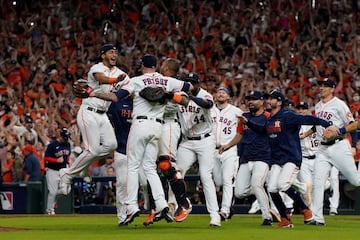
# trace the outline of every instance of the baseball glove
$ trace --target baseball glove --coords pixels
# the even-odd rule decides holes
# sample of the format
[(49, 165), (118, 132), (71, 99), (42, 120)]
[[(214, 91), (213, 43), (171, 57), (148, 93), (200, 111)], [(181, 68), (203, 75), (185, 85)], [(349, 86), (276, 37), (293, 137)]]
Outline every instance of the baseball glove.
[(164, 104), (167, 98), (167, 95), (165, 90), (161, 87), (151, 87), (150, 86), (143, 88), (139, 93), (139, 95), (150, 102), (157, 102), (161, 104)]
[(84, 98), (88, 98), (90, 93), (92, 90), (92, 88), (88, 86), (88, 81), (83, 79), (79, 79), (75, 81), (74, 82), (72, 86), (73, 93), (75, 97)]

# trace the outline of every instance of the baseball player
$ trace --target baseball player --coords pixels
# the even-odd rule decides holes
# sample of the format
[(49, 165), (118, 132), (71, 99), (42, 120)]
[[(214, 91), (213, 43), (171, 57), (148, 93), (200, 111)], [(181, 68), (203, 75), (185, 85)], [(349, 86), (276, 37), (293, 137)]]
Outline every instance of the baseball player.
[(279, 191), (284, 192), (295, 201), (298, 203), (304, 215), (304, 223), (309, 223), (312, 219), (312, 212), (304, 202), (297, 191), (292, 187), (292, 183), (297, 177), (302, 160), (300, 143), (299, 130), (301, 125), (321, 125), (327, 128), (330, 124), (327, 121), (310, 115), (299, 115), (293, 111), (284, 108), (285, 98), (281, 92), (275, 90), (270, 93), (266, 94), (267, 98), (266, 103), (271, 107), (270, 116), (265, 125), (258, 124), (250, 119), (246, 119), (245, 117), (241, 117), (242, 121), (248, 125), (252, 130), (260, 132), (266, 132), (269, 137), (271, 152), (272, 166), (269, 174), (268, 187), (271, 197), (278, 210), (281, 217), (281, 221), (277, 227), (292, 227), (294, 226), (286, 213), (286, 208), (281, 197)]
[[(112, 124), (113, 125), (117, 141), (117, 147), (114, 153), (114, 163), (113, 165), (115, 169), (116, 179), (116, 204), (118, 223), (119, 227), (127, 226), (127, 223), (125, 221), (127, 217), (125, 201), (126, 197), (127, 175), (127, 168), (126, 147), (131, 124), (133, 104), (130, 95), (116, 102), (112, 102), (109, 108), (107, 113)], [(145, 186), (147, 181), (140, 170), (140, 185)]]
[(70, 137), (70, 131), (66, 128), (62, 128), (57, 131), (57, 135), (56, 139), (50, 142), (47, 147), (45, 153), (44, 158), (46, 166), (46, 178), (48, 190), (47, 204), (47, 208), (46, 210), (48, 215), (55, 215), (55, 211), (54, 207), (56, 202), (56, 197), (58, 193), (59, 187), (60, 178), (59, 171), (61, 168), (65, 168), (70, 159), (71, 149), (70, 143), (68, 141)]
[(242, 115), (243, 111), (229, 103), (230, 97), (230, 90), (224, 87), (220, 87), (217, 91), (216, 96), (216, 107), (212, 108), (213, 112), (214, 130), (217, 148), (216, 159), (213, 172), (214, 176), (214, 180), (217, 187), (222, 186), (222, 198), (220, 212), (221, 219), (225, 220), (229, 219), (231, 206), (233, 198), (233, 188), (234, 182), (238, 168), (239, 162), (237, 154), (237, 143), (233, 143), (232, 145), (228, 145), (237, 135), (238, 120), (237, 116)]
[[(262, 225), (265, 226), (271, 226), (273, 221), (270, 211), (269, 200), (268, 195), (264, 187), (268, 174), (271, 163), (271, 154), (268, 136), (262, 133), (258, 133), (245, 126), (243, 136), (240, 142), (240, 167), (238, 171), (235, 186), (235, 196), (238, 198), (243, 198), (253, 193), (256, 197), (257, 201), (259, 204), (263, 220)], [(250, 112), (244, 114), (245, 117), (254, 121), (260, 124), (265, 124), (270, 114), (264, 110), (264, 98), (262, 93), (258, 91), (252, 91), (245, 97)]]
[[(312, 126), (306, 125), (302, 125), (299, 132), (301, 141), (300, 142), (301, 145), (302, 159), (301, 167), (299, 173), (298, 178), (300, 182), (304, 182), (308, 185), (312, 185), (313, 179), (313, 168), (316, 156), (316, 152), (319, 144), (320, 144), (316, 137), (316, 133), (311, 134), (307, 137), (307, 131), (312, 128)], [(309, 110), (308, 104), (305, 102), (300, 102), (296, 107), (298, 114), (309, 115), (311, 114)], [(311, 192), (308, 192), (304, 197), (304, 199), (309, 206), (311, 203)]]
[[(77, 114), (77, 123), (80, 130), (84, 146), (83, 152), (74, 161), (69, 168), (64, 168), (60, 170), (60, 193), (67, 195), (71, 189), (71, 181), (73, 177), (79, 174), (82, 170), (86, 168), (95, 160), (111, 153), (117, 146), (114, 130), (106, 114), (105, 114), (111, 102), (96, 98), (83, 99), (82, 103)], [(117, 48), (111, 44), (106, 44), (101, 47), (100, 53), (102, 61), (92, 66), (88, 73), (88, 84), (94, 92), (103, 93), (108, 93), (112, 91), (115, 85), (119, 85), (128, 80), (129, 78), (123, 71), (116, 67), (116, 63), (118, 56)]]
[[(164, 123), (162, 127), (162, 133), (159, 144), (159, 150), (158, 167), (166, 178), (165, 181), (169, 181), (170, 188), (166, 186), (167, 183), (164, 184), (164, 180), (162, 179), (163, 186), (166, 196), (168, 188), (168, 203), (170, 207), (172, 203), (177, 208), (174, 214), (174, 220), (178, 222), (184, 221), (192, 210), (191, 202), (186, 197), (186, 184), (183, 177), (177, 169), (176, 164), (176, 159), (177, 149), (181, 134), (180, 126), (177, 114), (178, 110), (178, 104), (172, 101), (168, 101), (165, 107), (164, 118)], [(167, 76), (178, 78), (177, 76), (180, 66), (179, 60), (172, 58), (167, 58), (162, 64), (160, 68), (160, 73)], [(146, 226), (154, 222), (155, 214), (155, 210), (152, 210), (147, 219), (142, 223)]]
[(177, 152), (177, 166), (183, 177), (190, 167), (198, 160), (199, 166), (200, 179), (202, 183), (205, 196), (207, 210), (210, 214), (210, 226), (218, 227), (221, 226), (221, 219), (218, 210), (218, 206), (215, 185), (212, 177), (212, 173), (215, 162), (215, 152), (216, 148), (214, 136), (211, 134), (213, 126), (211, 115), (211, 109), (214, 105), (213, 99), (212, 95), (200, 87), (200, 80), (198, 75), (194, 73), (191, 73), (186, 76), (184, 80), (193, 84), (194, 88), (189, 94), (191, 100), (187, 106), (179, 106), (179, 118), (183, 137)]
[[(130, 224), (140, 213), (137, 198), (138, 193), (139, 171), (140, 166), (142, 166), (148, 182), (149, 182), (156, 207), (156, 216), (164, 218), (169, 222), (174, 220), (170, 214), (168, 206), (164, 196), (164, 191), (161, 184), (160, 179), (156, 171), (156, 160), (158, 156), (159, 146), (159, 140), (162, 133), (163, 116), (165, 108), (165, 104), (150, 102), (139, 95), (139, 92), (147, 86), (157, 86), (162, 87), (168, 92), (187, 91), (192, 89), (192, 85), (188, 83), (170, 77), (166, 77), (161, 74), (156, 72), (157, 61), (155, 56), (151, 55), (145, 55), (141, 58), (143, 75), (131, 78), (131, 80), (127, 81), (121, 89), (115, 93), (107, 93), (91, 92), (90, 96), (113, 101), (117, 101), (129, 95), (133, 95), (133, 120), (129, 134), (127, 146), (127, 160), (128, 164), (127, 183), (127, 195), (126, 199), (127, 211), (127, 218), (124, 223)], [(175, 96), (182, 98), (179, 94)], [(182, 100), (177, 98), (177, 102)]]
[[(337, 136), (329, 139), (326, 131), (321, 127), (317, 126), (315, 131), (320, 142), (319, 148), (317, 152), (314, 168), (313, 197), (311, 208), (314, 214), (314, 219), (308, 224), (313, 225), (321, 226), (325, 225), (325, 220), (323, 214), (324, 186), (330, 172), (332, 166), (335, 166), (353, 186), (360, 186), (360, 177), (355, 165), (352, 150), (349, 141), (345, 139), (346, 125), (354, 121), (353, 115), (345, 102), (333, 95), (336, 84), (332, 79), (327, 79), (318, 82), (319, 86), (319, 95), (321, 100), (315, 105), (315, 115), (320, 118), (332, 123), (333, 127), (339, 129)], [(323, 133), (326, 138), (323, 140)], [(350, 130), (354, 125), (351, 127), (347, 129)]]

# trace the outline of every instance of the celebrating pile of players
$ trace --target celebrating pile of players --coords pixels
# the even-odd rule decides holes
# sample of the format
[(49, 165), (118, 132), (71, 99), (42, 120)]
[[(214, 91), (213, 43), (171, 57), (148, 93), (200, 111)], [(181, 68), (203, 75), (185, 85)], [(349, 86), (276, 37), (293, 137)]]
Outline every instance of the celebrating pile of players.
[[(116, 201), (119, 227), (127, 226), (140, 216), (141, 210), (138, 197), (139, 187), (144, 191), (145, 207), (150, 214), (142, 223), (147, 226), (163, 219), (169, 222), (183, 222), (192, 211), (192, 204), (187, 195), (187, 183), (183, 180), (190, 168), (197, 165), (211, 227), (220, 227), (222, 221), (229, 221), (234, 213), (233, 205), (235, 200), (254, 195), (261, 211), (262, 226), (272, 226), (275, 221), (279, 228), (294, 228), (288, 204), (296, 203), (304, 217), (303, 224), (321, 226), (325, 225), (323, 210), (324, 194), (327, 181), (331, 181), (331, 171), (338, 178), (339, 171), (355, 186), (360, 186), (360, 175), (356, 168), (350, 143), (346, 134), (351, 130), (354, 119), (348, 106), (334, 94), (336, 82), (328, 78), (317, 81), (321, 101), (315, 105), (314, 114), (309, 113), (307, 102), (301, 102), (293, 109), (280, 89), (275, 87), (271, 92), (251, 91), (245, 97), (245, 105), (240, 109), (231, 103), (231, 92), (227, 86), (219, 85), (216, 93), (212, 94), (202, 87), (200, 76), (196, 72), (179, 73), (179, 60), (172, 58), (165, 59), (159, 67), (156, 55), (146, 54), (139, 59), (139, 75), (130, 77), (117, 67), (118, 50), (114, 44), (104, 44), (100, 51), (101, 61), (93, 66), (88, 73), (87, 83), (73, 93), (82, 100), (77, 119), (82, 138), (84, 149), (69, 166), (56, 171), (59, 186), (58, 193), (66, 195), (71, 191), (71, 180), (89, 167), (93, 161), (114, 154), (116, 179)], [(163, 88), (161, 99), (143, 95), (141, 91), (146, 88)], [(66, 164), (65, 150), (57, 150), (64, 154), (58, 157), (46, 157), (50, 173), (53, 162)], [(54, 140), (58, 145), (70, 138), (62, 130), (60, 140)], [(337, 214), (338, 201), (335, 197), (332, 214)], [(49, 213), (54, 214), (53, 206), (48, 206)], [(54, 199), (56, 195), (52, 189), (49, 195)]]

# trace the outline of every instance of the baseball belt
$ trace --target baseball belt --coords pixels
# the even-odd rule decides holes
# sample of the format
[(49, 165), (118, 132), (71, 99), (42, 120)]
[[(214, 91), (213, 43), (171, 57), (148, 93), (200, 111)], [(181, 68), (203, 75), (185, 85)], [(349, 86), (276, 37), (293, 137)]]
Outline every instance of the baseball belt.
[(99, 114), (103, 114), (107, 111), (103, 110), (100, 110), (95, 108), (89, 107), (87, 107), (87, 110), (95, 112)]
[(165, 122), (163, 120), (156, 118), (152, 118), (145, 116), (137, 116), (136, 119), (140, 119), (153, 120), (159, 123), (163, 124)]
[(207, 133), (202, 136), (188, 137), (189, 136), (184, 137), (188, 140), (200, 140), (208, 137), (212, 134), (209, 133)]

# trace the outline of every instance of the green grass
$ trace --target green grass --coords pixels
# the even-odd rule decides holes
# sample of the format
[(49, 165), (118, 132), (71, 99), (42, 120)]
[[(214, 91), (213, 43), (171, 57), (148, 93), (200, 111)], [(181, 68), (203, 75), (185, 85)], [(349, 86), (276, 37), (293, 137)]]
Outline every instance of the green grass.
[(0, 239), (8, 240), (50, 240), (48, 239), (65, 240), (115, 240), (113, 239), (136, 240), (189, 240), (202, 239), (206, 240), (235, 239), (255, 239), (294, 240), (298, 239), (305, 240), (316, 239), (320, 240), (347, 239), (357, 239), (360, 235), (360, 216), (341, 215), (335, 216), (326, 216), (326, 226), (307, 226), (302, 223), (303, 220), (301, 215), (296, 215), (292, 218), (295, 228), (291, 229), (278, 229), (275, 224), (271, 227), (267, 227), (261, 226), (261, 216), (244, 214), (236, 215), (229, 221), (223, 222), (221, 228), (212, 228), (208, 225), (210, 220), (209, 215), (191, 214), (188, 219), (181, 223), (167, 223), (163, 221), (154, 224), (148, 227), (143, 227), (142, 222), (147, 216), (141, 215), (130, 226), (121, 228), (117, 227), (116, 215), (85, 215), (75, 214), (73, 215), (58, 215), (50, 217), (46, 215), (0, 215), (0, 227), (12, 227), (21, 228), (15, 231), (0, 232)]

